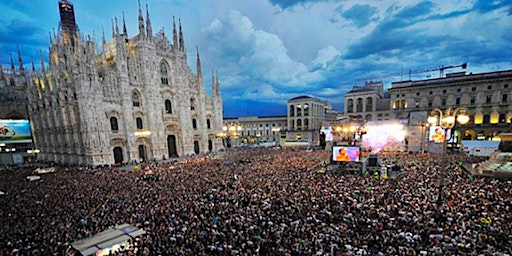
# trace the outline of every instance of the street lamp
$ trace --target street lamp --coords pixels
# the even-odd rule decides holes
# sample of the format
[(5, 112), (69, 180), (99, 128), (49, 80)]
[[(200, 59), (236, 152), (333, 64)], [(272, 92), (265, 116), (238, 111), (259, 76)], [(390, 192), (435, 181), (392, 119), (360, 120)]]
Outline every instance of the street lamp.
[(280, 130), (280, 128), (278, 127), (273, 127), (272, 130), (274, 136), (275, 146), (277, 146), (281, 143), (278, 142), (280, 142), (278, 134), (279, 134)]
[(28, 154), (32, 154), (33, 155), (32, 157), (33, 161), (37, 161), (37, 154), (41, 153), (40, 152), (40, 150), (38, 149), (31, 149), (27, 150), (27, 152)]
[[(434, 108), (430, 114), (427, 120), (429, 124), (435, 125), (439, 124), (443, 128), (447, 131), (450, 130), (450, 137), (453, 137), (451, 130), (455, 125), (457, 121), (461, 124), (465, 124), (469, 121), (469, 117), (466, 113), (466, 108), (458, 108), (454, 110), (450, 108), (446, 109), (444, 112), (438, 108)], [(443, 201), (443, 195), (444, 177), (447, 170), (442, 170), (439, 185), (437, 203), (440, 207)], [(447, 140), (446, 136), (443, 141), (443, 153), (446, 153), (447, 145)]]
[(227, 147), (230, 147), (231, 145), (230, 141), (229, 141), (231, 137), (233, 137), (237, 139), (237, 145), (238, 143), (238, 139), (241, 132), (243, 128), (241, 124), (237, 121), (233, 122), (227, 122), (223, 125), (222, 129), (228, 143)]
[(445, 129), (445, 134), (450, 130), (450, 139), (444, 138), (443, 141), (444, 145), (443, 152), (446, 152), (447, 145), (447, 141), (450, 140), (453, 135), (451, 129), (455, 126), (456, 122), (457, 122), (463, 125), (469, 121), (469, 117), (466, 112), (466, 108), (458, 108), (454, 110), (450, 108), (446, 109), (444, 112), (438, 108), (434, 108), (430, 114), (427, 120), (430, 124), (434, 125), (438, 125)]

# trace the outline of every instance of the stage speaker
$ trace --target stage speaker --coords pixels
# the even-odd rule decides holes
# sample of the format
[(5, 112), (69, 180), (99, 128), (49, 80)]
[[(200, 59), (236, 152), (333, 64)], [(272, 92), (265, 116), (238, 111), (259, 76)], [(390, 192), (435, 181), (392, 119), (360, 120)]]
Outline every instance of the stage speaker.
[(378, 163), (378, 156), (376, 155), (370, 155), (368, 159), (368, 166), (375, 167), (377, 167)]

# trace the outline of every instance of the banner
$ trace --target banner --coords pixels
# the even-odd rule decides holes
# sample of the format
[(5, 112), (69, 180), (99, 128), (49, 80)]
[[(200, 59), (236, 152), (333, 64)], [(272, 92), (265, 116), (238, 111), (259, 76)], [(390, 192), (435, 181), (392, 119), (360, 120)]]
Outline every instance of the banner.
[(32, 143), (31, 131), (30, 130), (30, 124), (28, 120), (0, 120), (0, 143), (10, 144), (11, 143)]

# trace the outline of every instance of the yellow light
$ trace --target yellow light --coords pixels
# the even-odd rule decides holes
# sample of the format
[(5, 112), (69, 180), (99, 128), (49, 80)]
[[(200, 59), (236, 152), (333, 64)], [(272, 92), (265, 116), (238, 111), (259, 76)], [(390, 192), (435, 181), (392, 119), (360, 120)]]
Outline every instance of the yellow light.
[(464, 114), (463, 115), (459, 115), (457, 118), (457, 121), (461, 124), (465, 124), (469, 122), (469, 116)]
[(445, 117), (444, 117), (442, 121), (450, 126), (455, 124), (455, 117), (453, 116), (447, 116)]
[(436, 125), (438, 121), (438, 120), (437, 116), (429, 116), (427, 120), (428, 122), (429, 123), (433, 125)]
[(228, 127), (227, 126), (223, 126), (222, 129), (223, 131), (227, 131), (228, 129)]

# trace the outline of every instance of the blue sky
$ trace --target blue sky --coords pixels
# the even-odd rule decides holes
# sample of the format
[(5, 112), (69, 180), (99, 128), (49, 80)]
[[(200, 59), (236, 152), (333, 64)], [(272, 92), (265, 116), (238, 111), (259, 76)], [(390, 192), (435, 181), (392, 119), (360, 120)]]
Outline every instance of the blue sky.
[[(355, 85), (361, 85), (370, 78), (384, 81), (387, 88), (394, 81), (409, 79), (408, 70), (422, 70), (436, 67), (469, 63), (466, 72), (478, 73), (512, 69), (512, 0), (442, 0), (422, 1), (400, 0), (175, 0), (142, 0), (143, 13), (148, 5), (154, 33), (163, 28), (168, 36), (172, 30), (172, 16), (181, 19), (191, 69), (195, 71), (195, 48), (199, 47), (206, 87), (210, 91), (211, 69), (218, 69), (225, 117), (286, 115), (286, 100), (301, 95), (307, 95), (330, 101), (335, 109), (343, 110), (343, 95)], [(48, 57), (49, 33), (58, 28), (59, 17), (57, 0), (32, 1), (14, 0), (0, 0), (0, 62), (5, 66), (10, 65), (10, 53), (16, 59), (18, 44), (25, 64), (29, 66), (32, 58), (39, 63), (39, 50), (43, 51), (44, 59)], [(86, 35), (94, 35), (100, 40), (103, 26), (108, 40), (111, 34), (111, 19), (117, 17), (120, 23), (124, 11), (129, 35), (134, 36), (138, 30), (137, 23), (137, 0), (73, 0), (76, 18), (80, 31)], [(439, 78), (438, 71), (416, 73), (411, 79)], [(459, 68), (447, 69), (445, 73), (463, 71)], [(404, 74), (389, 77), (388, 74)]]

